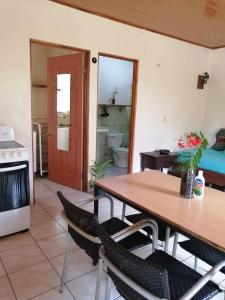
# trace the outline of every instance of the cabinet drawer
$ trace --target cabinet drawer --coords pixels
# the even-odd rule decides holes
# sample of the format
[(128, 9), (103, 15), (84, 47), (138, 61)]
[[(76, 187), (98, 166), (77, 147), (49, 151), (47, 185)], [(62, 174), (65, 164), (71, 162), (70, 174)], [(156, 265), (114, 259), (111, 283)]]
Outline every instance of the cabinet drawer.
[(156, 162), (155, 158), (147, 156), (142, 156), (141, 161), (141, 166), (143, 171), (145, 167), (146, 168), (155, 169), (156, 167)]
[(176, 160), (176, 158), (170, 158), (166, 157), (168, 158), (160, 158), (158, 161), (158, 166), (156, 167), (161, 168), (168, 168), (174, 165)]

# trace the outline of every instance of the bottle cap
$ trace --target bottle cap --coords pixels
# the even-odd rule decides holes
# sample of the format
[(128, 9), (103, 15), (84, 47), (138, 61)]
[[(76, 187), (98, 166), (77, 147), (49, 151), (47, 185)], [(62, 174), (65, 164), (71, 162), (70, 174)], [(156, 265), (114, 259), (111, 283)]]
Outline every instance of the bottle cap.
[(203, 171), (201, 170), (199, 170), (198, 173), (199, 176), (203, 176)]

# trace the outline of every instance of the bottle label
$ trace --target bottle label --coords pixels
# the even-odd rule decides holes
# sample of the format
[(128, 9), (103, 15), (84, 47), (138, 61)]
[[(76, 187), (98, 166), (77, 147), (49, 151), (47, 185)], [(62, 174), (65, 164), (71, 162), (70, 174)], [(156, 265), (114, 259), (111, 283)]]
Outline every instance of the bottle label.
[(201, 180), (197, 178), (195, 181), (194, 191), (193, 189), (193, 191), (196, 196), (201, 196), (203, 191), (203, 186), (204, 188), (203, 184), (202, 180)]

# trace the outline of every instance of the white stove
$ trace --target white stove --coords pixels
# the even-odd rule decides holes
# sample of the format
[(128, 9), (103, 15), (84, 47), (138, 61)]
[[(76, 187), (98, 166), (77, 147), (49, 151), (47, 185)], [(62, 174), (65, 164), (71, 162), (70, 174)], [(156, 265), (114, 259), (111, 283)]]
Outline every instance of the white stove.
[(30, 201), (29, 176), (28, 149), (15, 142), (15, 137), (13, 128), (6, 126), (0, 126), (0, 237), (20, 231), (27, 230), (30, 226)]
[(0, 126), (0, 163), (5, 163), (21, 161), (27, 161), (29, 157), (28, 150), (27, 148), (26, 148), (14, 141), (15, 137), (14, 132), (12, 128), (7, 126)]
[(28, 160), (29, 156), (28, 153), (28, 149), (17, 143), (13, 141), (9, 141), (11, 142), (0, 142), (0, 163), (14, 162)]

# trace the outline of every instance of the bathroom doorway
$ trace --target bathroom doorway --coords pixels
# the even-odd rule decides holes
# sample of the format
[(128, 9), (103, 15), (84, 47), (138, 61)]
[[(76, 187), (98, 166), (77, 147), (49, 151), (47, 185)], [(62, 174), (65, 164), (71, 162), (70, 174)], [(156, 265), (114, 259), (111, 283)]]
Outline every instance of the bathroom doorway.
[(36, 176), (70, 187), (86, 191), (87, 183), (88, 157), (88, 91), (89, 63), (90, 55), (89, 51), (74, 48), (45, 42), (31, 40), (30, 46), (31, 54), (31, 79), (32, 87), (31, 92), (33, 139), (33, 150), (34, 172)]
[(117, 176), (127, 174), (132, 172), (133, 151), (134, 133), (135, 120), (136, 100), (137, 74), (138, 61), (131, 59), (105, 54), (99, 54), (98, 67), (98, 95), (97, 118), (96, 161), (101, 162), (108, 162), (105, 173), (105, 177)]

